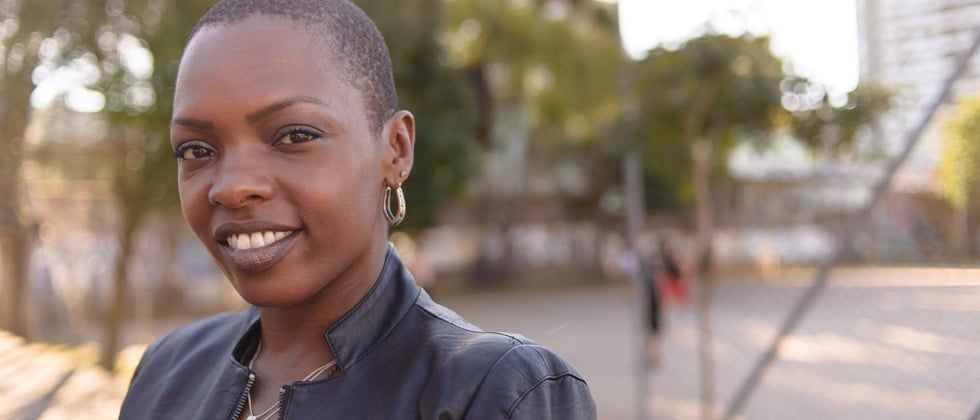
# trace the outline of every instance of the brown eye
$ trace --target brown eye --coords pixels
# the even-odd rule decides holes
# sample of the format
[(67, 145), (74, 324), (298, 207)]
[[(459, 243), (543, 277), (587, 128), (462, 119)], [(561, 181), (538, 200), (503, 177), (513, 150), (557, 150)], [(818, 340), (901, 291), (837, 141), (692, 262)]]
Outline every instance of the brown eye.
[(276, 144), (281, 145), (289, 145), (309, 142), (320, 138), (323, 135), (317, 131), (304, 127), (289, 127), (277, 139)]
[(174, 155), (177, 159), (182, 161), (203, 159), (212, 157), (216, 154), (213, 150), (202, 143), (198, 142), (189, 142), (178, 147)]

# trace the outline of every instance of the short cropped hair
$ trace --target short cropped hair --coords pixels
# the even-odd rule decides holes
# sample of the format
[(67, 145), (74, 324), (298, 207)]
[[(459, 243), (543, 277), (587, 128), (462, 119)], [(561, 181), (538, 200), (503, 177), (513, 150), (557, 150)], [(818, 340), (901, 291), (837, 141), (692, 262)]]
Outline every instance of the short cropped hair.
[(328, 51), (332, 51), (341, 67), (341, 78), (360, 92), (365, 105), (370, 125), (375, 135), (380, 136), (384, 123), (398, 109), (398, 99), (393, 77), (390, 55), (382, 35), (371, 19), (357, 6), (346, 0), (221, 0), (200, 19), (190, 35), (191, 40), (201, 29), (209, 26), (233, 24), (253, 15), (261, 15), (283, 17), (297, 23), (312, 35), (325, 41), (323, 45)]

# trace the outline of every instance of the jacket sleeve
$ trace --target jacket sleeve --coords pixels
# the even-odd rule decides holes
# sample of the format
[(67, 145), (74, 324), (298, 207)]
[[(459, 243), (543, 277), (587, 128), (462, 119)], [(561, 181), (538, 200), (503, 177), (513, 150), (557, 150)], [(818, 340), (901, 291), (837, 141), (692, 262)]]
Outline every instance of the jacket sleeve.
[(524, 344), (511, 349), (499, 359), (484, 379), (466, 413), (468, 419), (576, 419), (590, 420), (596, 418), (596, 407), (586, 383), (572, 367), (549, 349), (535, 344)]

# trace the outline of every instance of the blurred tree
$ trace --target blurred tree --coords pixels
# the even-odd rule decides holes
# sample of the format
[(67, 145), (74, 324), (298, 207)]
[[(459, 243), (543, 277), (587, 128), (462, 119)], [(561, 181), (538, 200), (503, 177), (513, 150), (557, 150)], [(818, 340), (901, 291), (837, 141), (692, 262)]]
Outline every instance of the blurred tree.
[(36, 234), (35, 223), (24, 199), (20, 170), (24, 155), (24, 138), (31, 112), (31, 96), (40, 75), (36, 70), (43, 60), (61, 66), (86, 60), (83, 45), (89, 38), (93, 14), (88, 0), (36, 0), (29, 2), (18, 0), (0, 0), (0, 131), (0, 195), (3, 199), (0, 203), (0, 294), (0, 327), (30, 337), (26, 308), (30, 301), (28, 257)]
[(957, 104), (943, 126), (943, 148), (937, 170), (938, 192), (944, 198), (960, 213), (957, 230), (961, 234), (960, 243), (967, 256), (974, 256), (977, 252), (977, 238), (980, 221), (975, 216), (980, 199), (980, 169), (976, 166), (980, 159), (980, 98), (973, 98)]
[(646, 58), (634, 66), (632, 80), (633, 101), (640, 112), (630, 121), (648, 159), (645, 163), (648, 174), (666, 177), (674, 173), (688, 173), (687, 183), (692, 192), (695, 217), (695, 247), (696, 275), (701, 290), (698, 301), (700, 357), (702, 392), (702, 413), (709, 417), (713, 410), (713, 375), (711, 363), (709, 308), (712, 294), (711, 245), (715, 222), (712, 180), (724, 172), (727, 154), (737, 141), (748, 139), (764, 142), (770, 130), (790, 119), (780, 104), (779, 82), (784, 78), (781, 61), (771, 53), (768, 37), (737, 36), (707, 34), (687, 41), (677, 49), (659, 47), (650, 51)]
[(876, 117), (889, 108), (892, 93), (888, 90), (872, 84), (862, 83), (850, 92), (840, 95), (831, 94), (821, 83), (803, 78), (789, 75), (780, 84), (782, 106), (793, 113), (792, 128), (793, 134), (811, 149), (819, 153), (823, 158), (834, 159), (847, 159), (852, 155), (854, 142), (860, 129), (872, 126)]
[(441, 40), (448, 48), (450, 64), (466, 70), (478, 98), (482, 131), (479, 140), (487, 147), (494, 141), (491, 124), (507, 108), (516, 104), (526, 108), (529, 130), (534, 132), (533, 143), (539, 147), (557, 149), (597, 139), (596, 129), (613, 123), (617, 116), (619, 101), (615, 91), (618, 65), (620, 58), (615, 29), (615, 9), (593, 2), (573, 0), (520, 2), (504, 0), (451, 0), (448, 26)]
[(780, 105), (780, 81), (784, 78), (781, 61), (771, 53), (768, 37), (732, 36), (709, 34), (688, 41), (676, 49), (658, 47), (634, 67), (632, 92), (636, 97), (630, 98), (641, 112), (629, 123), (634, 125), (646, 157), (647, 173), (663, 177), (685, 172), (689, 177), (676, 187), (676, 194), (694, 201), (699, 274), (706, 274), (710, 260), (710, 239), (714, 229), (714, 206), (711, 188), (712, 178), (724, 174), (727, 154), (738, 140), (765, 142), (772, 128), (790, 123), (790, 115)]
[[(0, 20), (3, 24), (0, 39), (0, 120), (0, 176), (0, 196), (5, 197), (0, 203), (0, 277), (0, 327), (21, 335), (28, 335), (25, 308), (28, 299), (27, 266), (30, 238), (28, 215), (23, 206), (19, 173), (23, 148), (22, 143), (29, 116), (29, 96), (33, 86), (30, 77), (33, 65), (37, 60), (38, 41), (32, 39), (30, 30), (34, 27), (41, 27), (46, 31), (55, 25), (52, 18), (55, 7), (50, 7), (47, 12), (20, 16), (20, 2), (4, 1), (0, 5)], [(23, 24), (28, 33), (19, 31)]]
[[(481, 165), (482, 177), (475, 189), (479, 195), (477, 202), (483, 219), (503, 237), (511, 225), (521, 219), (530, 199), (538, 198), (549, 203), (563, 202), (564, 208), (590, 218), (596, 215), (598, 196), (611, 184), (619, 183), (607, 166), (616, 162), (606, 157), (611, 154), (609, 128), (616, 124), (621, 109), (616, 84), (620, 59), (615, 28), (615, 7), (591, 1), (565, 1), (451, 0), (449, 4), (449, 24), (441, 40), (448, 50), (449, 63), (466, 72), (477, 107), (477, 139), (485, 152)], [(503, 241), (502, 261), (494, 261), (493, 267), (506, 271), (511, 268), (509, 241)], [(568, 208), (577, 203), (581, 208)]]
[(409, 204), (409, 210), (403, 223), (399, 229), (413, 231), (433, 223), (447, 201), (459, 196), (475, 171), (475, 119), (473, 101), (467, 89), (462, 72), (447, 65), (445, 50), (437, 40), (445, 23), (444, 2), (440, 0), (406, 0), (395, 2), (384, 0), (354, 0), (375, 21), (385, 38), (389, 48), (401, 107), (412, 111), (416, 118), (416, 136), (415, 161), (410, 178), (404, 187)]

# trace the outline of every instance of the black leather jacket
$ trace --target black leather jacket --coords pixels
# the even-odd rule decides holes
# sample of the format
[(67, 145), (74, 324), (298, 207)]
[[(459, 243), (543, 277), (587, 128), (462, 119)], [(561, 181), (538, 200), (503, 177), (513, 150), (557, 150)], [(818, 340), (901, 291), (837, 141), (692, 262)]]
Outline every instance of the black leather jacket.
[[(313, 382), (297, 382), (283, 387), (280, 419), (594, 419), (597, 411), (584, 379), (567, 363), (548, 349), (518, 335), (481, 331), (450, 310), (434, 302), (415, 283), (395, 251), (390, 247), (379, 279), (365, 298), (324, 334), (335, 355), (342, 374)], [(164, 336), (148, 348), (135, 373), (120, 413), (120, 419), (236, 419), (245, 407), (246, 391), (251, 385), (249, 369), (243, 364), (254, 354), (259, 334), (258, 311), (254, 309), (242, 312), (226, 313), (197, 322)]]

